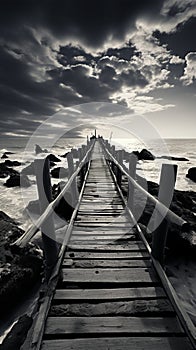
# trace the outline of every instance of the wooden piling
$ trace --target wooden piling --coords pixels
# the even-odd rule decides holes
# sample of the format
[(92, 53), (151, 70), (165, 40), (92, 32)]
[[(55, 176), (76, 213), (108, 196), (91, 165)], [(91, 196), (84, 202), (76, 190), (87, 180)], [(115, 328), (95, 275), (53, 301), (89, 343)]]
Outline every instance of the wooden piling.
[[(74, 208), (78, 200), (78, 194), (77, 183), (76, 178), (75, 178), (72, 183), (71, 188), (71, 193), (72, 201), (71, 206)], [(74, 172), (74, 167), (73, 156), (71, 152), (69, 153), (68, 153), (67, 157), (68, 167), (69, 175), (68, 177), (70, 178)]]
[[(137, 161), (137, 157), (132, 153), (129, 157), (129, 174), (135, 181), (136, 171)], [(134, 185), (130, 182), (132, 181), (128, 180), (128, 197), (127, 204), (131, 211), (132, 209), (133, 211), (134, 194)]]
[[(52, 192), (50, 174), (50, 170), (49, 161), (46, 157), (46, 159), (37, 159), (34, 161), (34, 165), (36, 177), (39, 200), (40, 211), (42, 214), (48, 205), (52, 200)], [(43, 247), (46, 265), (46, 280), (48, 280), (52, 271), (52, 269), (57, 261), (58, 251), (56, 240), (53, 216), (51, 215), (44, 223), (41, 227)]]
[[(153, 233), (152, 248), (152, 254), (154, 258), (158, 260), (163, 266), (164, 264), (165, 253), (166, 239), (167, 241), (168, 222), (157, 210), (155, 215), (154, 225), (155, 229)], [(167, 164), (163, 164), (161, 174), (160, 180), (160, 184), (158, 198), (159, 201), (169, 208), (172, 200), (175, 184), (177, 172), (177, 165)]]
[[(118, 166), (117, 169), (117, 175), (116, 173), (117, 181), (118, 185), (121, 186), (122, 178), (122, 173), (120, 169), (119, 168)], [(117, 160), (120, 165), (123, 165), (122, 150), (119, 150), (117, 153)]]

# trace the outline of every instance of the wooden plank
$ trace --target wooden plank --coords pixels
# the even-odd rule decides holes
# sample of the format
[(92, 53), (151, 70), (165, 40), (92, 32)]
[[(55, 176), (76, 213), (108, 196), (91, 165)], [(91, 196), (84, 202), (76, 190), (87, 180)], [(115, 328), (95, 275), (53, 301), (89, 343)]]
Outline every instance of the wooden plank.
[(150, 267), (152, 263), (148, 260), (139, 259), (135, 260), (88, 260), (73, 260), (70, 258), (68, 259), (64, 259), (63, 264), (64, 267), (86, 268), (96, 268), (101, 267), (105, 268), (110, 267), (116, 268), (129, 267), (133, 268), (142, 267)]
[(78, 211), (78, 214), (79, 216), (84, 215), (92, 216), (96, 215), (97, 216), (117, 216), (124, 215), (124, 212), (121, 210), (115, 209), (117, 210), (110, 208), (112, 209), (104, 209), (102, 210), (98, 209), (94, 209), (90, 208), (92, 209), (90, 210), (83, 209)]
[(150, 259), (150, 257), (149, 253), (145, 251), (143, 252), (140, 251), (136, 252), (133, 251), (129, 252), (116, 252), (116, 253), (109, 251), (111, 252), (90, 252), (78, 251), (74, 251), (72, 252), (66, 252), (65, 257), (65, 258), (69, 257), (73, 259), (117, 259), (115, 260), (124, 259), (142, 259), (140, 258), (146, 259)]
[(70, 303), (63, 302), (52, 305), (50, 309), (49, 316), (63, 317), (66, 316), (83, 316), (87, 317), (100, 316), (144, 316), (148, 317), (157, 316), (169, 316), (174, 315), (174, 311), (171, 305), (167, 299), (147, 300), (121, 301), (104, 302), (99, 300), (92, 302), (80, 302)]
[(103, 236), (112, 235), (116, 236), (115, 235), (119, 236), (126, 235), (124, 236), (129, 235), (138, 236), (132, 228), (127, 230), (128, 229), (107, 230), (109, 229), (99, 229), (90, 227), (84, 228), (86, 227), (74, 227), (73, 231), (73, 235), (88, 235), (92, 234), (97, 236), (101, 235)]
[(94, 349), (105, 350), (129, 350), (133, 349), (134, 350), (192, 350), (188, 341), (185, 337), (148, 337), (115, 337), (113, 338), (101, 338), (79, 339), (66, 339), (44, 340), (43, 342), (41, 350), (90, 350)]
[(102, 251), (106, 251), (110, 252), (115, 251), (119, 252), (122, 251), (146, 251), (146, 249), (143, 243), (141, 242), (137, 243), (125, 244), (116, 244), (118, 245), (113, 244), (103, 245), (89, 244), (81, 243), (77, 245), (70, 242), (68, 245), (69, 249), (73, 250), (82, 251), (82, 250), (89, 251), (96, 250), (97, 252)]
[(105, 222), (87, 222), (83, 221), (81, 222), (77, 221), (74, 223), (74, 227), (96, 227), (103, 228), (103, 229), (107, 228), (111, 230), (115, 228), (118, 229), (119, 228), (131, 229), (132, 227), (133, 226), (129, 223), (127, 222), (123, 223), (125, 222), (120, 223), (122, 222), (117, 223), (119, 222), (103, 223)]
[(110, 233), (102, 235), (93, 235), (93, 233), (85, 233), (87, 234), (81, 233), (77, 234), (73, 233), (70, 240), (71, 242), (76, 241), (85, 241), (90, 240), (99, 242), (101, 241), (105, 241), (125, 240), (133, 240), (131, 241), (135, 240), (136, 235), (126, 235), (120, 234), (122, 235), (116, 234), (111, 235)]
[(157, 298), (155, 299), (162, 298), (166, 298), (166, 295), (162, 287), (146, 287), (144, 288), (140, 287), (137, 288), (132, 288), (98, 289), (60, 289), (56, 290), (54, 297), (54, 301), (71, 300), (88, 300), (121, 300), (150, 299)]
[(147, 268), (136, 268), (138, 269), (130, 268), (108, 268), (84, 269), (80, 268), (70, 269), (66, 269), (62, 268), (62, 283), (72, 283), (70, 282), (78, 283), (98, 283), (100, 284), (105, 283), (120, 284), (118, 283), (128, 284), (130, 283), (147, 284), (151, 283), (152, 284), (159, 282), (155, 273), (153, 269)]
[(88, 223), (88, 222), (93, 223), (113, 223), (117, 224), (121, 223), (127, 223), (128, 225), (130, 224), (130, 220), (128, 220), (128, 218), (123, 215), (120, 215), (116, 217), (112, 216), (114, 215), (100, 216), (96, 216), (96, 214), (93, 215), (95, 216), (81, 215), (77, 215), (76, 220), (75, 222)]
[(173, 317), (151, 317), (147, 318), (137, 317), (48, 317), (46, 325), (45, 334), (58, 336), (56, 335), (97, 334), (114, 334), (118, 333), (123, 334), (145, 334), (151, 335), (170, 334), (182, 334), (183, 332), (177, 319)]
[[(77, 246), (77, 250), (79, 248), (84, 248), (84, 251), (86, 246), (88, 247), (87, 249), (88, 251), (90, 246), (91, 250), (97, 250), (97, 247), (99, 247), (99, 251), (102, 246), (106, 247), (105, 246), (110, 247), (114, 245), (120, 245), (118, 244), (125, 245), (125, 243), (130, 242), (133, 244), (137, 244), (139, 242), (135, 240), (125, 239), (117, 239), (113, 238), (109, 239), (102, 240), (104, 239), (90, 239), (90, 237), (88, 237), (84, 240), (79, 239), (81, 238), (74, 238), (74, 239), (69, 241), (68, 247), (73, 244), (75, 246)], [(136, 248), (138, 251), (137, 247)]]

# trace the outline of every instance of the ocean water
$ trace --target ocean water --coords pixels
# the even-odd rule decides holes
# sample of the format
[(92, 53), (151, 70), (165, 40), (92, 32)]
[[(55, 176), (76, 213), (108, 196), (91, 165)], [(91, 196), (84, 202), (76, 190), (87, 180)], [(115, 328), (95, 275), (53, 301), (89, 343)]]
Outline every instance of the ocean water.
[[(155, 140), (149, 140), (147, 145), (135, 139), (115, 139), (110, 142), (115, 145), (116, 149), (123, 148), (129, 151), (139, 150), (146, 148), (152, 152), (156, 156), (160, 156), (167, 155), (179, 157), (184, 157), (188, 159), (187, 161), (172, 161), (173, 164), (177, 164), (178, 168), (176, 188), (180, 190), (192, 191), (196, 191), (196, 184), (186, 177), (187, 172), (190, 167), (196, 166), (196, 146), (195, 139), (167, 139), (163, 141)], [(37, 199), (37, 191), (35, 183), (30, 187), (24, 190), (17, 187), (11, 188), (7, 188), (3, 185), (7, 179), (0, 179), (0, 186), (1, 196), (0, 209), (20, 222), (23, 228), (27, 228), (30, 223), (28, 218), (24, 214), (24, 210), (29, 201), (32, 200)], [(22, 165), (19, 167), (15, 167), (16, 170), (20, 171), (29, 164), (36, 158), (33, 144), (33, 147), (25, 151), (27, 140), (21, 138), (17, 139), (5, 139), (0, 141), (0, 158), (5, 151), (15, 152), (8, 159), (21, 161)], [(139, 161), (137, 167), (137, 173), (143, 176), (147, 179), (158, 183), (159, 181), (162, 163), (171, 163), (171, 162), (166, 159), (157, 159), (154, 161)], [(45, 143), (44, 146), (52, 153), (59, 156), (67, 152), (74, 147), (76, 148), (85, 143), (86, 139), (84, 138), (73, 138), (69, 139), (60, 139), (52, 148), (50, 144)], [(66, 159), (60, 157), (62, 163), (57, 163), (56, 167), (60, 165), (67, 167)], [(58, 179), (52, 179), (52, 184), (60, 182)], [(35, 182), (35, 179), (33, 175), (28, 177)], [(40, 155), (44, 158), (45, 154)]]

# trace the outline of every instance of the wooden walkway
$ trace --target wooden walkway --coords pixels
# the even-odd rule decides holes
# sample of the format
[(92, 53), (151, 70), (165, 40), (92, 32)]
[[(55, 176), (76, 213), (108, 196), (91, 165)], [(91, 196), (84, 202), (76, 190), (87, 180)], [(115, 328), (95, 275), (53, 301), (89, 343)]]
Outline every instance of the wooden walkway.
[(122, 200), (115, 185), (101, 147), (100, 143), (96, 141), (94, 147), (90, 169), (70, 240), (61, 269), (61, 277), (54, 295), (47, 319), (41, 347), (42, 350), (88, 350), (92, 349), (107, 350), (111, 349), (120, 350), (137, 350), (142, 349), (149, 350), (184, 350), (192, 348), (178, 320), (171, 304), (151, 263), (151, 258), (132, 223), (129, 216), (125, 212)]

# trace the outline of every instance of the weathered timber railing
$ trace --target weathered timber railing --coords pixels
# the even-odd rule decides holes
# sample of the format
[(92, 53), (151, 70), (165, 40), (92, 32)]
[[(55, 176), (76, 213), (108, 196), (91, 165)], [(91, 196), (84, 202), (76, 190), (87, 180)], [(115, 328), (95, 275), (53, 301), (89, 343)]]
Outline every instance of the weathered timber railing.
[[(177, 165), (167, 164), (162, 164), (161, 178), (160, 182), (158, 199), (157, 199), (147, 191), (139, 184), (137, 182), (135, 178), (136, 176), (136, 171), (137, 157), (131, 153), (129, 163), (129, 169), (126, 168), (123, 163), (123, 151), (121, 150), (117, 152), (115, 150), (115, 146), (110, 145), (106, 139), (101, 141), (107, 159), (111, 162), (111, 168), (116, 177), (117, 182), (119, 186), (121, 185), (122, 175), (123, 174), (127, 177), (128, 181), (128, 195), (127, 206), (131, 211), (134, 205), (133, 201), (134, 195), (134, 188), (138, 189), (141, 193), (143, 195), (147, 198), (155, 205), (155, 209), (156, 213), (154, 223), (150, 222), (151, 229), (153, 233), (152, 255), (157, 259), (163, 264), (164, 258), (164, 253), (168, 226), (168, 222), (174, 223), (182, 228), (188, 228), (188, 223), (183, 219), (170, 210), (167, 205), (171, 203), (175, 184), (177, 169)], [(153, 231), (153, 225), (157, 228)]]
[(81, 149), (78, 150), (78, 155), (79, 161), (74, 170), (73, 156), (72, 152), (68, 153), (67, 157), (69, 174), (68, 181), (57, 197), (51, 202), (51, 185), (48, 160), (46, 159), (35, 159), (35, 170), (37, 181), (40, 209), (42, 213), (36, 222), (29, 227), (20, 238), (15, 241), (12, 245), (16, 245), (23, 248), (34, 236), (41, 228), (46, 265), (49, 271), (46, 275), (48, 279), (52, 269), (58, 257), (58, 249), (56, 241), (54, 226), (52, 216), (56, 207), (64, 196), (70, 190), (72, 197), (72, 203), (73, 209), (76, 205), (79, 197), (76, 179), (79, 174), (80, 176), (80, 182), (83, 182), (88, 165), (94, 145), (94, 140), (87, 142), (87, 145), (83, 145)]

